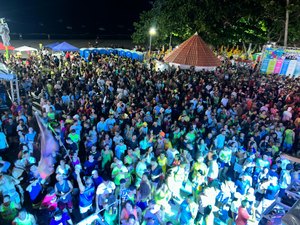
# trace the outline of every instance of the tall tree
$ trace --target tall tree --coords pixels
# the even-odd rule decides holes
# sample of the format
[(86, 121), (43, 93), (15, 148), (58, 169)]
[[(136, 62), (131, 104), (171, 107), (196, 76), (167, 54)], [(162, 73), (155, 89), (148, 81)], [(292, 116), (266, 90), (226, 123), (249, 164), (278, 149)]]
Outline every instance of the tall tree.
[[(244, 44), (262, 44), (268, 41), (282, 42), (284, 23), (286, 8), (285, 0), (245, 0), (241, 1), (233, 0), (220, 0), (216, 1), (212, 0), (155, 0), (151, 10), (142, 13), (138, 22), (134, 23), (135, 31), (132, 36), (134, 42), (141, 44), (146, 43), (149, 37), (148, 31), (151, 26), (157, 26), (158, 35), (154, 39), (154, 44), (167, 44), (172, 36), (172, 40), (179, 43), (187, 38), (197, 31), (206, 41), (214, 45), (231, 44), (229, 45)], [(290, 0), (290, 4), (288, 9), (290, 13), (290, 26), (289, 43), (296, 43), (300, 41), (299, 30), (300, 4), (300, 0)]]

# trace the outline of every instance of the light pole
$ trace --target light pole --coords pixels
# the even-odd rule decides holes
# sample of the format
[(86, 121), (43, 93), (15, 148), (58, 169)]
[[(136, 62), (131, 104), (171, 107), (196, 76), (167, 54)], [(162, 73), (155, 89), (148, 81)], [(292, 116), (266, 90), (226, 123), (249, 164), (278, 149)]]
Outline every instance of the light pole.
[(288, 34), (289, 18), (289, 8), (288, 10), (289, 4), (289, 0), (286, 0), (286, 15), (285, 26), (284, 41), (284, 47), (287, 47), (288, 39)]
[(152, 27), (149, 29), (150, 40), (149, 47), (149, 52), (151, 52), (152, 37), (153, 36), (156, 34), (156, 28)]

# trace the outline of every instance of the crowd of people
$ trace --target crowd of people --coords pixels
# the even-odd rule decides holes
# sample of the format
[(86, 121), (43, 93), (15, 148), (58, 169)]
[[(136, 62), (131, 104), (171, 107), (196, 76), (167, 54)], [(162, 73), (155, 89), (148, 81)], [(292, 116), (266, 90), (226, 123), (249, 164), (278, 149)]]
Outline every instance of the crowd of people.
[[(167, 71), (155, 71), (153, 62), (140, 62), (112, 55), (91, 55), (86, 62), (76, 53), (68, 53), (60, 58), (44, 51), (23, 60), (12, 56), (5, 64), (18, 74), (23, 96), (20, 103), (13, 102), (10, 108), (1, 114), (0, 150), (2, 157), (0, 161), (1, 224), (51, 224), (75, 224), (96, 212), (110, 225), (121, 223), (125, 225), (152, 224), (169, 225), (173, 224), (192, 225), (234, 224), (243, 225), (259, 221), (272, 203), (285, 196), (285, 190), (293, 183), (299, 182), (299, 165), (284, 153), (297, 156), (300, 142), (300, 103), (299, 80), (277, 75), (263, 75), (251, 68), (237, 68), (228, 61), (214, 71), (197, 71), (172, 68)], [(59, 145), (59, 151), (52, 153), (55, 158), (54, 172), (45, 178), (38, 164), (40, 159), (40, 133), (34, 114), (33, 106), (39, 111), (41, 121), (53, 134)], [(45, 210), (48, 216), (41, 218), (38, 213)], [(40, 108), (33, 104), (38, 101)]]

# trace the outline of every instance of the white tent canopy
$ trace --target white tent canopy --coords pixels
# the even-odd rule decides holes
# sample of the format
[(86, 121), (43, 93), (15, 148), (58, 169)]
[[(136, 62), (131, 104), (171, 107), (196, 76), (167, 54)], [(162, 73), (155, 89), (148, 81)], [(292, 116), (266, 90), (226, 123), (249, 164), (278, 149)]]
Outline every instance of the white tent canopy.
[(38, 50), (34, 48), (26, 46), (22, 46), (22, 47), (15, 48), (14, 50), (18, 52), (35, 52), (33, 51), (37, 52)]

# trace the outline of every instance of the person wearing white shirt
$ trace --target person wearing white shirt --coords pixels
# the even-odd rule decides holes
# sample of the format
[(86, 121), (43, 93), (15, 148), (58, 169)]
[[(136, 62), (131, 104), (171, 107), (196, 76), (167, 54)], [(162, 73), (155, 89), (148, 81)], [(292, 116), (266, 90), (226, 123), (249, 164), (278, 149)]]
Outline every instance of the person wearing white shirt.
[(208, 181), (210, 182), (218, 178), (219, 172), (219, 167), (217, 162), (217, 158), (218, 158), (216, 154), (215, 153), (212, 157), (212, 159), (209, 163), (208, 172), (207, 178), (208, 176)]
[(224, 107), (226, 107), (228, 103), (229, 100), (227, 95), (224, 95), (226, 96), (222, 98), (221, 102)]
[(99, 185), (96, 191), (96, 212), (100, 210), (100, 207), (98, 206), (104, 207), (108, 199), (108, 196), (113, 193), (116, 188), (115, 183), (109, 180), (104, 180), (104, 182)]

